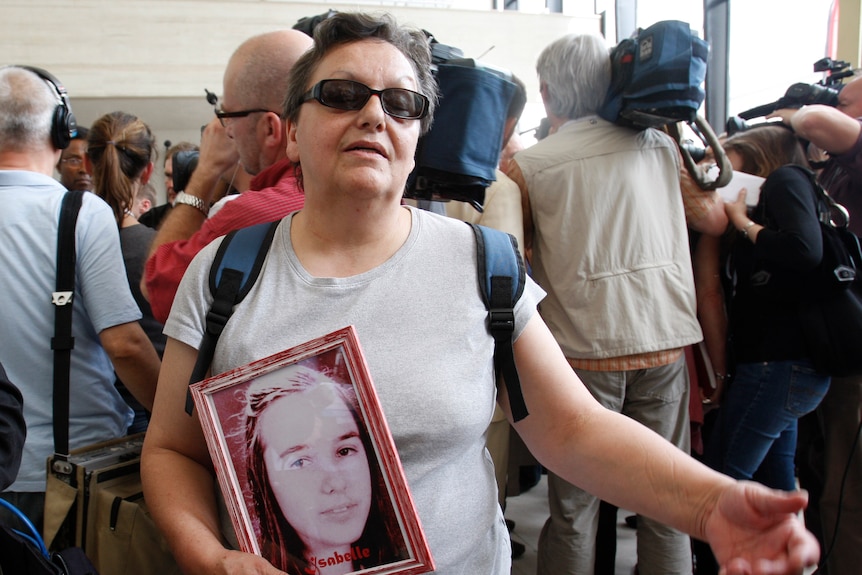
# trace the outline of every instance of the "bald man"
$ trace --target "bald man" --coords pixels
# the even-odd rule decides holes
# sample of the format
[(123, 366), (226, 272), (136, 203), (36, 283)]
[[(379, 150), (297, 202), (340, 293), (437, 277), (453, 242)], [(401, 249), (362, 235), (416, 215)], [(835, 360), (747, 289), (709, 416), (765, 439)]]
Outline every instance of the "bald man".
[[(153, 242), (141, 286), (157, 320), (164, 322), (167, 318), (182, 275), (195, 255), (212, 240), (236, 229), (277, 220), (303, 206), (303, 196), (297, 185), (294, 169), (286, 154), (286, 133), (281, 114), (281, 106), (291, 69), (296, 61), (311, 45), (312, 38), (297, 30), (280, 30), (252, 37), (241, 44), (231, 56), (224, 75), (222, 104), (202, 135), (199, 163), (184, 191), (177, 194), (174, 206)], [(207, 218), (210, 206), (220, 189), (228, 188), (240, 170), (253, 176), (248, 190), (226, 204), (211, 218)]]

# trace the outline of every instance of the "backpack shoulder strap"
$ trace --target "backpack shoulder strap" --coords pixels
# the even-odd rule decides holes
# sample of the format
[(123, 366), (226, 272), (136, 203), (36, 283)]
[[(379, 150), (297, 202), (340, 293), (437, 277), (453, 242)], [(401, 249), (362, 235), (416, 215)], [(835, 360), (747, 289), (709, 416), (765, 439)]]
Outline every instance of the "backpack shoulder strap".
[(58, 228), (55, 290), (52, 294), (52, 302), (55, 307), (55, 332), (50, 344), (54, 354), (53, 381), (53, 429), (55, 453), (65, 457), (69, 454), (69, 409), (71, 352), (74, 347), (74, 339), (72, 335), (73, 296), (75, 287), (75, 276), (76, 256), (75, 233), (78, 214), (82, 204), (84, 191), (67, 191), (61, 204)]
[[(207, 314), (205, 329), (189, 384), (195, 383), (204, 379), (210, 367), (218, 340), (236, 305), (241, 302), (253, 286), (259, 274), (273, 238), (276, 229), (281, 221), (267, 222), (230, 232), (221, 243), (211, 266), (209, 277), (209, 287), (214, 299), (211, 307)], [(191, 415), (194, 406), (190, 390), (186, 399), (186, 412)]]
[(494, 358), (495, 373), (502, 375), (508, 393), (513, 419), (518, 422), (529, 414), (525, 404), (514, 359), (513, 348), (514, 318), (514, 306), (523, 293), (526, 275), (524, 264), (517, 249), (517, 242), (514, 237), (501, 231), (470, 223), (476, 237), (477, 246), (478, 276), (481, 292), (489, 312), (488, 321), (489, 330), (495, 341)]

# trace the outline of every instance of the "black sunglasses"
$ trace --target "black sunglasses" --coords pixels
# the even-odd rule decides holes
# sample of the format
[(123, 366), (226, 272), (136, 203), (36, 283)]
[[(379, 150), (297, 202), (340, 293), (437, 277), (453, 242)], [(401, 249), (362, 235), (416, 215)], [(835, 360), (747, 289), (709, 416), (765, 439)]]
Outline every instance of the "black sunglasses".
[(427, 114), (428, 106), (428, 99), (422, 94), (403, 88), (388, 88), (381, 90), (375, 90), (359, 82), (339, 79), (326, 79), (319, 82), (303, 95), (303, 103), (314, 99), (325, 106), (342, 110), (359, 110), (363, 108), (372, 95), (377, 95), (380, 99), (383, 110), (388, 115), (403, 119), (421, 119)]
[(219, 120), (223, 127), (225, 127), (225, 119), (232, 118), (239, 118), (246, 117), (254, 113), (278, 113), (265, 109), (258, 108), (232, 112), (227, 112), (220, 109), (215, 109), (215, 115)]

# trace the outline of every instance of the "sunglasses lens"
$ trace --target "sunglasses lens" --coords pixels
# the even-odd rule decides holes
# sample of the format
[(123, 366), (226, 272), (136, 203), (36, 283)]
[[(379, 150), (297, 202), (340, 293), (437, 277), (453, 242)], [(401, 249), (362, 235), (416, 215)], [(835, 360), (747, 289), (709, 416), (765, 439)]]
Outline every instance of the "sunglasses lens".
[(404, 89), (393, 88), (382, 91), (382, 99), (385, 111), (393, 116), (401, 118), (417, 118), (421, 116), (424, 109), (424, 101), (420, 94)]
[(320, 88), (320, 101), (325, 105), (344, 110), (357, 110), (362, 108), (368, 100), (371, 94), (369, 88), (360, 83), (346, 80), (332, 80), (323, 82)]
[(333, 80), (322, 80), (315, 89), (317, 98), (323, 105), (342, 110), (360, 110), (365, 106), (372, 94), (379, 94), (384, 111), (391, 116), (406, 119), (417, 119), (423, 117), (426, 109), (426, 100), (421, 94), (402, 88), (389, 88), (378, 92), (361, 83), (350, 80)]

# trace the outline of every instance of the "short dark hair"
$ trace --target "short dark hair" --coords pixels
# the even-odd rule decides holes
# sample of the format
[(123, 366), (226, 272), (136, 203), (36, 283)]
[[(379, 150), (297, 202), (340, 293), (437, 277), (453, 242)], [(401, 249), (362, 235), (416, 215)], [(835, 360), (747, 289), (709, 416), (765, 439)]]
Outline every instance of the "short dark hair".
[(191, 142), (186, 141), (182, 141), (173, 145), (166, 151), (164, 161), (166, 163), (168, 159), (172, 158), (177, 152), (184, 151), (199, 151), (199, 146)]
[(77, 126), (77, 131), (75, 135), (70, 139), (75, 140), (87, 140), (89, 133), (89, 128), (82, 126)]
[(421, 119), (421, 134), (425, 134), (430, 128), (438, 97), (437, 85), (431, 71), (431, 57), (428, 38), (423, 31), (399, 26), (391, 15), (386, 14), (374, 15), (355, 13), (338, 12), (318, 24), (314, 30), (314, 44), (297, 62), (292, 70), (287, 93), (284, 101), (282, 117), (296, 122), (311, 77), (323, 58), (335, 47), (363, 40), (372, 39), (380, 40), (391, 44), (401, 52), (412, 65), (418, 84), (417, 90), (429, 99), (428, 115)]

